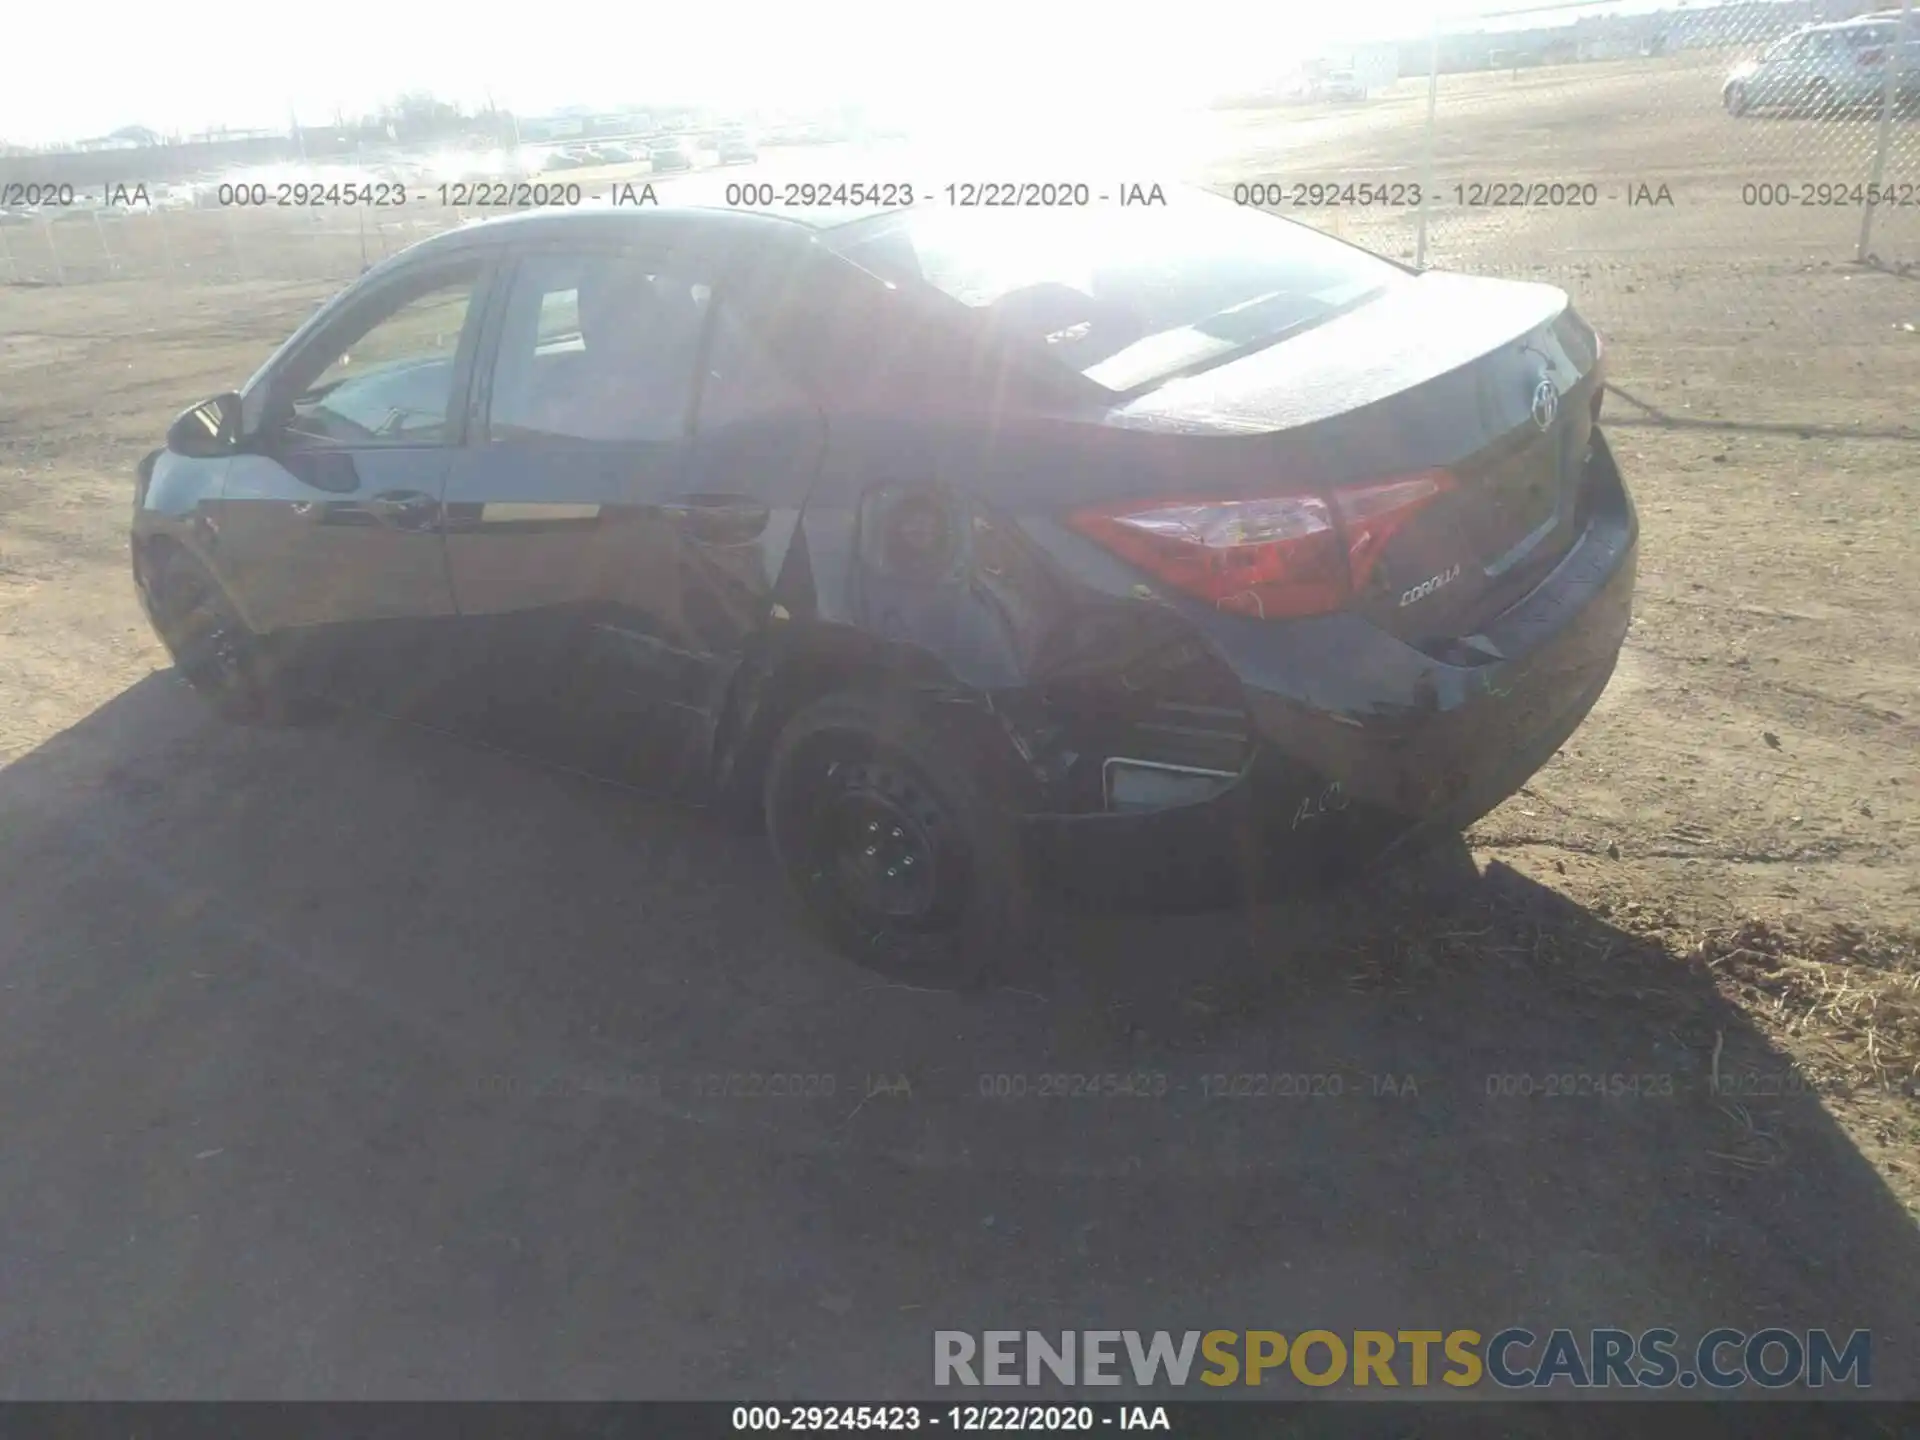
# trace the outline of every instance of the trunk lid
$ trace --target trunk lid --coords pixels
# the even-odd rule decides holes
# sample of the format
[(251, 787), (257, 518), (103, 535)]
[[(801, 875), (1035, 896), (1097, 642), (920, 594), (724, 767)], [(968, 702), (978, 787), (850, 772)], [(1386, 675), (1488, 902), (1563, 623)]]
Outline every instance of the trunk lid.
[[(1549, 286), (1428, 272), (1390, 289), (1365, 306), (1261, 350), (1137, 396), (1107, 417), (1112, 425), (1156, 432), (1239, 437), (1230, 488), (1247, 496), (1302, 488), (1331, 495), (1348, 486), (1444, 468), (1454, 486), (1394, 526), (1352, 608), (1408, 642), (1424, 645), (1466, 635), (1526, 593), (1572, 545), (1582, 525), (1580, 498), (1601, 375), (1598, 340), (1560, 290)], [(1190, 477), (1192, 486), (1221, 494), (1228, 466), (1207, 462)]]

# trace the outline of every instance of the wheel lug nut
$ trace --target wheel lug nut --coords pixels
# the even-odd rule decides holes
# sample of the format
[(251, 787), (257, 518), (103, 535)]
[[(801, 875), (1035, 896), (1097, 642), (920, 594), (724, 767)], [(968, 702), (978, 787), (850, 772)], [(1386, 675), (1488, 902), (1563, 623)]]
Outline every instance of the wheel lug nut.
[(903, 831), (896, 827), (891, 830), (891, 837), (897, 840), (903, 838)]
[(866, 828), (869, 833), (876, 833), (879, 828), (878, 821), (869, 821)]
[(901, 864), (906, 867), (912, 867), (915, 862), (913, 857), (910, 855), (903, 858)]
[(877, 854), (877, 846), (868, 846), (865, 851), (865, 854), (870, 857)]

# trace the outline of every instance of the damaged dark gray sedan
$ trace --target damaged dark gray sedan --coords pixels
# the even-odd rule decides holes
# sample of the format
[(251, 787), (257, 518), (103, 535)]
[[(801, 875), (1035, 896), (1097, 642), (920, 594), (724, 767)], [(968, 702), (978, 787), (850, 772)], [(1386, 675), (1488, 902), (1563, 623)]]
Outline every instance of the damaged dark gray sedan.
[(808, 915), (860, 962), (934, 983), (963, 983), (1010, 955), (1034, 894), (1059, 889), (1193, 903), (1326, 878), (1467, 825), (1516, 790), (1576, 729), (1608, 682), (1629, 623), (1638, 522), (1601, 430), (1601, 345), (1557, 288), (1407, 269), (1287, 220), (1180, 192), (1165, 205), (1059, 211), (786, 212), (647, 207), (530, 214), (437, 235), (376, 268), (313, 316), (242, 389), (189, 409), (139, 469), (132, 555), (137, 587), (181, 674), (226, 717), (286, 721), (320, 694), (546, 751), (632, 783), (696, 792), (759, 816)]

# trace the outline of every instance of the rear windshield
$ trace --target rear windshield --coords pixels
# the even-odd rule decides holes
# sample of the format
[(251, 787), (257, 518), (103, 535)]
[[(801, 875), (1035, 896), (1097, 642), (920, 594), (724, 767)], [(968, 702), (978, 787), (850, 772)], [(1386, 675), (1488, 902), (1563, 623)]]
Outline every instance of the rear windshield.
[(1296, 223), (1204, 193), (1182, 190), (1160, 205), (1097, 204), (1081, 209), (916, 209), (832, 231), (827, 242), (853, 262), (895, 284), (925, 283), (971, 309), (984, 324), (1026, 340), (1083, 376), (1116, 393), (1134, 392), (1276, 342), (1360, 305), (1409, 276), (1391, 263)]

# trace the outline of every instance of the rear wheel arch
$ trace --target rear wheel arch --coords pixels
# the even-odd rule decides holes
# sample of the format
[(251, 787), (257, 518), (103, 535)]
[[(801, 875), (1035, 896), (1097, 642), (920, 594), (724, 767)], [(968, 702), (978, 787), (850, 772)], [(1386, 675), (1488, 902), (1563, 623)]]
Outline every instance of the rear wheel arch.
[(974, 710), (982, 736), (998, 733), (1010, 764), (1018, 764), (1018, 752), (991, 718), (985, 695), (964, 683), (931, 651), (912, 644), (884, 642), (842, 626), (813, 625), (793, 628), (747, 658), (736, 675), (716, 734), (714, 774), (723, 800), (757, 823), (766, 766), (780, 735), (794, 717), (817, 702), (839, 692), (896, 693), (956, 711)]

